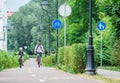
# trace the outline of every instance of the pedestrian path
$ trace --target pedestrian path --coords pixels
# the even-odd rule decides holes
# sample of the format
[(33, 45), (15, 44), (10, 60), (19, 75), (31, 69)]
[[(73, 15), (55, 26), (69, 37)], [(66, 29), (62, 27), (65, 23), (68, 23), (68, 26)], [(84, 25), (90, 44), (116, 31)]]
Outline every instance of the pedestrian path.
[(23, 67), (21, 68), (14, 68), (5, 70), (1, 72), (0, 73), (0, 83), (105, 83), (105, 82), (98, 80), (89, 79), (87, 78), (72, 74), (65, 72), (62, 71), (55, 68), (46, 67), (42, 66), (43, 67), (38, 68), (37, 63), (35, 59), (30, 59), (25, 62)]
[(112, 71), (110, 70), (98, 69), (97, 72), (99, 74), (107, 77), (116, 79), (120, 79), (120, 72)]

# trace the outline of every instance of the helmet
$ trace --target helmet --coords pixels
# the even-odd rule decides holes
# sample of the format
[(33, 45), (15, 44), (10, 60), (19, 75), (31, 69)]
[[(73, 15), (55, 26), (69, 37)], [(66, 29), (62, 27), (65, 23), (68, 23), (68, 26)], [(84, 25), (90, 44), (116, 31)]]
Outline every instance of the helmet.
[(18, 48), (21, 50), (22, 50), (22, 47)]

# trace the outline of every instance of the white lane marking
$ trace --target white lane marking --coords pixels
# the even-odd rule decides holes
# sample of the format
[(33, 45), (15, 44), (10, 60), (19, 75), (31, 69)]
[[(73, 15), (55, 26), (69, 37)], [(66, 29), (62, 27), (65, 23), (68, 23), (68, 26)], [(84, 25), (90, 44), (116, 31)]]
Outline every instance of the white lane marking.
[(35, 77), (37, 75), (33, 74), (32, 73), (32, 77)]
[(44, 82), (46, 81), (42, 79), (38, 79), (39, 82)]
[(47, 80), (47, 79), (56, 80), (61, 80), (59, 79), (63, 80), (67, 80), (74, 79), (72, 80), (76, 79), (80, 80), (82, 78), (80, 77), (51, 77), (47, 78), (43, 78)]
[(34, 72), (29, 71), (31, 72), (27, 72), (31, 74)]

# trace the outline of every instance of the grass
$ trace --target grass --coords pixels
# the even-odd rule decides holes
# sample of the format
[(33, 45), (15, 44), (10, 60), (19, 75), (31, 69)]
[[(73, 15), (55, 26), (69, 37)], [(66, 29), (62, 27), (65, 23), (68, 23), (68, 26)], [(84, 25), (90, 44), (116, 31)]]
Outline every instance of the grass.
[[(104, 83), (120, 83), (120, 79), (111, 78), (101, 75), (98, 74), (94, 75), (88, 75), (84, 73), (82, 74), (78, 74), (79, 76), (90, 79), (98, 80)], [(110, 67), (106, 66), (108, 67), (98, 67), (101, 69), (112, 70), (116, 71), (120, 71), (120, 67), (114, 67), (108, 66)], [(65, 72), (69, 72), (70, 73), (69, 71), (65, 71)], [(73, 74), (75, 74), (74, 72)]]
[(120, 66), (105, 66), (101, 67), (97, 67), (100, 69), (110, 70), (115, 71), (119, 71), (120, 73)]
[(120, 83), (120, 80), (116, 79), (110, 78), (100, 75), (96, 74), (98, 75), (91, 75), (83, 74), (79, 74), (80, 76), (86, 78), (91, 79), (98, 80), (102, 81), (106, 83)]
[[(118, 79), (106, 77), (102, 75), (96, 74), (98, 75), (91, 75), (93, 76), (85, 74), (80, 74), (81, 76), (91, 79), (100, 80), (106, 83), (120, 83), (120, 79)], [(101, 67), (97, 67), (100, 69), (102, 69), (109, 70), (116, 71), (120, 72), (120, 66), (105, 66)]]

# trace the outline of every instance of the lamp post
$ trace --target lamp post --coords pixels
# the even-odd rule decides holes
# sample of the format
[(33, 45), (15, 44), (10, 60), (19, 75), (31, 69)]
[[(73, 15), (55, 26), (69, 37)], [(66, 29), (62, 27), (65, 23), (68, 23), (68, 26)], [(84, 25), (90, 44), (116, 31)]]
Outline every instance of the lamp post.
[(41, 42), (40, 39), (40, 31), (37, 32), (37, 38), (38, 36), (37, 40), (40, 42)]
[[(58, 62), (58, 29), (56, 29), (56, 65)], [(42, 1), (41, 5), (45, 8), (50, 4), (46, 1), (48, 0), (42, 0)], [(58, 19), (58, 0), (56, 0), (56, 19)], [(49, 50), (50, 50), (50, 49), (49, 48)]]
[[(47, 0), (42, 0), (42, 1), (41, 5), (43, 10), (46, 10), (50, 4), (49, 4)], [(48, 29), (49, 27), (48, 33), (48, 37), (49, 41), (48, 39), (49, 43), (49, 48), (48, 46), (49, 50), (48, 49), (49, 52), (48, 53), (50, 57), (50, 16), (48, 15), (49, 26)]]
[(89, 0), (89, 26), (90, 30), (89, 37), (89, 41), (87, 51), (87, 59), (86, 68), (85, 71), (86, 69), (86, 74), (95, 75), (96, 74), (95, 70), (96, 71), (94, 64), (94, 50), (92, 38), (92, 0)]
[[(56, 29), (56, 66), (58, 63), (58, 29)], [(56, 0), (56, 19), (58, 19), (58, 0)]]

